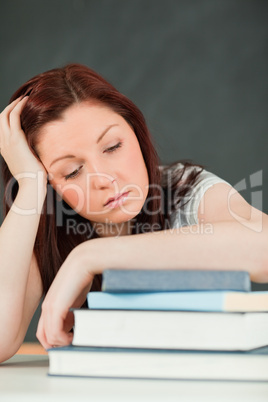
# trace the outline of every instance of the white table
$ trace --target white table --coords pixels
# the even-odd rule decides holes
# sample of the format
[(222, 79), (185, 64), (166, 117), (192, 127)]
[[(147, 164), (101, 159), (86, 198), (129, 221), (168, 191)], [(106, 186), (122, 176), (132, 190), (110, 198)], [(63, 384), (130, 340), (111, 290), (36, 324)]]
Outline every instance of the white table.
[(141, 402), (159, 401), (200, 402), (268, 402), (268, 383), (260, 382), (231, 382), (209, 381), (173, 381), (106, 379), (101, 379), (66, 377), (51, 377), (47, 375), (48, 369), (48, 357), (43, 355), (17, 355), (0, 365), (0, 402), (7, 402), (55, 402), (79, 402), (90, 401), (95, 402), (104, 401), (110, 402), (115, 401), (130, 402), (134, 401)]

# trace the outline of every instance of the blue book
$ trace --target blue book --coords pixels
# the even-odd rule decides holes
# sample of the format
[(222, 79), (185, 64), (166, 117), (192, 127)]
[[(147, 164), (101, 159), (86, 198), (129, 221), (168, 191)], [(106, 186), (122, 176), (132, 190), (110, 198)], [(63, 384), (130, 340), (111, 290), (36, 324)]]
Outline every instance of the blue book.
[(249, 273), (245, 271), (225, 270), (169, 270), (165, 269), (159, 270), (131, 269), (106, 269), (102, 275), (102, 291), (111, 292), (143, 292), (168, 291), (203, 290), (222, 290), (247, 291), (251, 291), (251, 285)]
[(263, 312), (268, 311), (268, 291), (245, 292), (223, 291), (186, 291), (182, 292), (160, 292), (138, 293), (122, 293), (92, 292), (88, 293), (87, 297), (88, 307), (91, 309), (124, 310), (166, 310), (189, 311), (229, 312)]

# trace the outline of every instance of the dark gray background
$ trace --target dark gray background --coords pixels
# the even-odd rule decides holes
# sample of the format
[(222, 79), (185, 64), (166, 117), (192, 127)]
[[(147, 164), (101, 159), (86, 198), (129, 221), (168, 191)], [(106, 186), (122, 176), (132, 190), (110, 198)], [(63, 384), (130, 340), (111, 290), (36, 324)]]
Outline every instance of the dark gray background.
[[(156, 147), (163, 163), (185, 158), (204, 165), (207, 169), (222, 177), (235, 187), (245, 179), (246, 188), (240, 192), (251, 203), (255, 191), (262, 191), (262, 210), (268, 214), (268, 137), (267, 132), (268, 78), (268, 0), (44, 0), (0, 0), (0, 6), (0, 80), (1, 84), (0, 99), (0, 109), (4, 108), (13, 92), (28, 79), (40, 72), (72, 62), (83, 63), (95, 69), (138, 105), (144, 114), (155, 140)], [(250, 183), (250, 175), (262, 171), (262, 183)], [(28, 332), (26, 340), (33, 340), (38, 312)]]

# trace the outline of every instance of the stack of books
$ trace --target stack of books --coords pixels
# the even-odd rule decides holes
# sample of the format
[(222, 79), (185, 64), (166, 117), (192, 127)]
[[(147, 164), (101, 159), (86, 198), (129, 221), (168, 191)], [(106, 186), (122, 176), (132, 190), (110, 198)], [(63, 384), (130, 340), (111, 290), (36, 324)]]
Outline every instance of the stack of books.
[(75, 322), (73, 344), (67, 347), (49, 349), (49, 374), (54, 375), (122, 378), (236, 380), (268, 381), (268, 375), (268, 324), (268, 291), (252, 292), (249, 273), (241, 271), (183, 270), (121, 270), (111, 269), (103, 272), (102, 292), (90, 292), (87, 299), (89, 309), (74, 309)]

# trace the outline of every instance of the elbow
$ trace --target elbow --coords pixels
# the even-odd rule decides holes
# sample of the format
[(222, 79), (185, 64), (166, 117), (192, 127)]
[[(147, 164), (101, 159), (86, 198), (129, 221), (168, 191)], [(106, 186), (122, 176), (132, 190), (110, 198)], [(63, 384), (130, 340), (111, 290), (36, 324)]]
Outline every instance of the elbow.
[(265, 242), (265, 243), (263, 246), (261, 262), (260, 271), (260, 282), (264, 283), (268, 283), (268, 233), (266, 233)]
[(0, 358), (0, 363), (6, 362), (9, 359), (15, 355), (21, 345), (19, 344), (14, 344), (12, 345), (1, 345)]
[(11, 327), (10, 330), (6, 330), (0, 333), (1, 344), (0, 349), (0, 363), (2, 363), (14, 356), (22, 344), (24, 339), (25, 335), (22, 331), (13, 332)]
[(268, 215), (264, 214), (263, 215), (263, 220), (262, 247), (262, 253), (261, 270), (263, 273), (263, 281), (264, 283), (268, 283)]
[(262, 221), (258, 223), (260, 230), (256, 231), (256, 240), (254, 256), (255, 254), (255, 263), (252, 271), (251, 280), (255, 282), (262, 283), (268, 283), (268, 215), (262, 213)]

